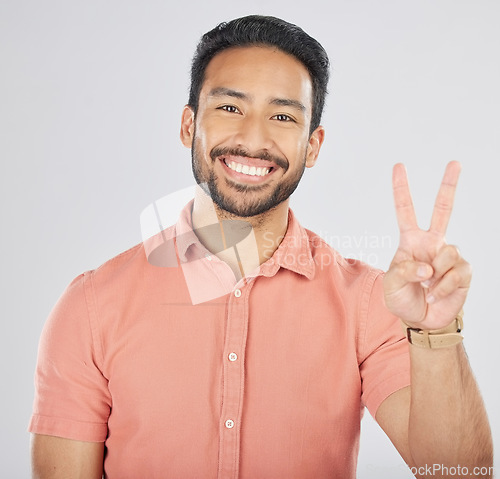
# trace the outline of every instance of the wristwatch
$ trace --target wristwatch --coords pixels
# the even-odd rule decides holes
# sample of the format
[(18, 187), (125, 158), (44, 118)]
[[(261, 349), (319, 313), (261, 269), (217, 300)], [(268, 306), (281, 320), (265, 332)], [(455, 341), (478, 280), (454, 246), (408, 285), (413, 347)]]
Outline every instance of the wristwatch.
[(403, 322), (403, 327), (406, 331), (407, 338), (410, 344), (423, 348), (434, 349), (449, 347), (457, 344), (463, 341), (463, 337), (461, 333), (463, 329), (463, 310), (461, 310), (453, 322), (448, 326), (444, 328), (436, 330), (425, 330), (410, 327)]

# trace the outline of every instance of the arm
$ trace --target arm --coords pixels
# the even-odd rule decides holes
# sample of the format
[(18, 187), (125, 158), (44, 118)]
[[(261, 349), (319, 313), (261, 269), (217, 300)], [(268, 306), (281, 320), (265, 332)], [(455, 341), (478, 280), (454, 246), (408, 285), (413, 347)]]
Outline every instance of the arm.
[(104, 443), (88, 442), (78, 441), (52, 436), (33, 434), (31, 444), (32, 479), (101, 479), (103, 474)]
[[(428, 349), (410, 345), (411, 386), (389, 396), (382, 404), (376, 414), (377, 420), (408, 464), (412, 467), (440, 466), (468, 468), (468, 476), (472, 477), (474, 467), (491, 468), (493, 455), (491, 434), (485, 409), (462, 344), (455, 345), (439, 349)], [(446, 244), (444, 237), (451, 212), (454, 194), (461, 166), (453, 161), (448, 166), (436, 202), (429, 231), (418, 228), (404, 168), (401, 164), (395, 166), (393, 179), (394, 195), (400, 234), (400, 244), (384, 280), (385, 301), (389, 310), (411, 327), (426, 330), (440, 329), (452, 323), (463, 305), (470, 285), (471, 266), (462, 258), (457, 248)], [(443, 469), (433, 471), (434, 477), (457, 477), (456, 469), (449, 473)], [(486, 474), (477, 474), (473, 477), (491, 477), (491, 470)], [(428, 470), (422, 477), (429, 476)]]
[[(411, 386), (396, 392), (387, 398), (380, 406), (376, 414), (377, 421), (396, 447), (407, 464), (411, 467), (422, 467), (424, 472), (426, 465), (432, 468), (434, 464), (449, 467), (467, 467), (471, 477), (491, 477), (493, 459), (491, 434), (485, 409), (465, 353), (463, 346), (460, 345), (437, 350), (424, 350), (410, 345), (411, 365)], [(489, 474), (471, 476), (475, 467), (488, 469)], [(435, 471), (434, 477), (444, 477), (442, 468)], [(430, 477), (428, 473), (420, 477)], [(449, 477), (457, 477), (456, 473)]]

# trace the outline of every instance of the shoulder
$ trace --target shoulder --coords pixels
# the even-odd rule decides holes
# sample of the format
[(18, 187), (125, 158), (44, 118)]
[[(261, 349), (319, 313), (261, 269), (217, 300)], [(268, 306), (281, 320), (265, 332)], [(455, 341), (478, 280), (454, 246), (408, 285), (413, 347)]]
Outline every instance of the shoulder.
[(137, 244), (113, 257), (94, 269), (84, 273), (84, 276), (91, 279), (92, 283), (100, 285), (110, 284), (125, 283), (131, 281), (135, 282), (138, 278), (143, 278), (148, 273), (155, 272), (158, 268), (151, 264), (148, 254), (152, 248), (156, 248), (164, 238), (172, 239), (175, 229), (173, 225), (155, 236), (143, 242)]
[[(141, 264), (147, 261), (143, 251), (142, 244), (138, 244), (108, 260), (97, 268), (85, 271), (74, 278), (66, 287), (56, 303), (49, 317), (53, 320), (49, 323), (62, 322), (66, 324), (77, 322), (89, 315), (89, 311), (93, 311), (97, 292), (109, 291), (111, 294), (124, 288), (129, 278), (133, 277), (134, 273)], [(67, 318), (71, 318), (70, 322)]]
[(141, 242), (111, 258), (96, 268), (88, 271), (85, 273), (97, 278), (110, 279), (117, 274), (121, 274), (142, 264), (147, 261), (146, 255), (145, 255), (143, 243)]

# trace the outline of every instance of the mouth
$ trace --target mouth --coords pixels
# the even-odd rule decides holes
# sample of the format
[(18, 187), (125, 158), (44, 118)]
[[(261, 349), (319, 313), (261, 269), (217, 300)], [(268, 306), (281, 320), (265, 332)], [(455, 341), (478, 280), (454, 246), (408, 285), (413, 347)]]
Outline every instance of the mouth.
[(265, 176), (269, 174), (273, 168), (271, 167), (260, 167), (244, 165), (240, 163), (233, 161), (228, 162), (225, 158), (224, 162), (226, 166), (235, 172), (250, 176)]
[(218, 158), (228, 175), (237, 180), (246, 182), (259, 183), (264, 181), (276, 171), (277, 167), (272, 164), (268, 161), (257, 158), (226, 156)]

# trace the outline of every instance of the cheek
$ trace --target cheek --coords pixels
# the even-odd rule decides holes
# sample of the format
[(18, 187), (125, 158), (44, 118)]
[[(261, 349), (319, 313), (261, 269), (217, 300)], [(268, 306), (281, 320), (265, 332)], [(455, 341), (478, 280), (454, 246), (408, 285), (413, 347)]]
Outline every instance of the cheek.
[(293, 137), (287, 138), (287, 141), (281, 142), (281, 147), (283, 152), (291, 162), (292, 159), (302, 163), (305, 156), (306, 156), (308, 147), (308, 138), (298, 138), (295, 134)]
[(208, 162), (209, 157), (211, 148), (208, 143), (208, 139), (210, 138), (205, 129), (196, 128), (193, 141), (193, 148), (199, 161)]
[[(216, 120), (210, 119), (202, 119), (198, 125), (197, 123), (196, 133), (196, 137), (200, 145), (200, 148), (208, 154), (214, 146), (218, 146), (228, 138), (228, 127), (225, 128), (219, 124)], [(202, 129), (200, 123), (204, 125)]]

